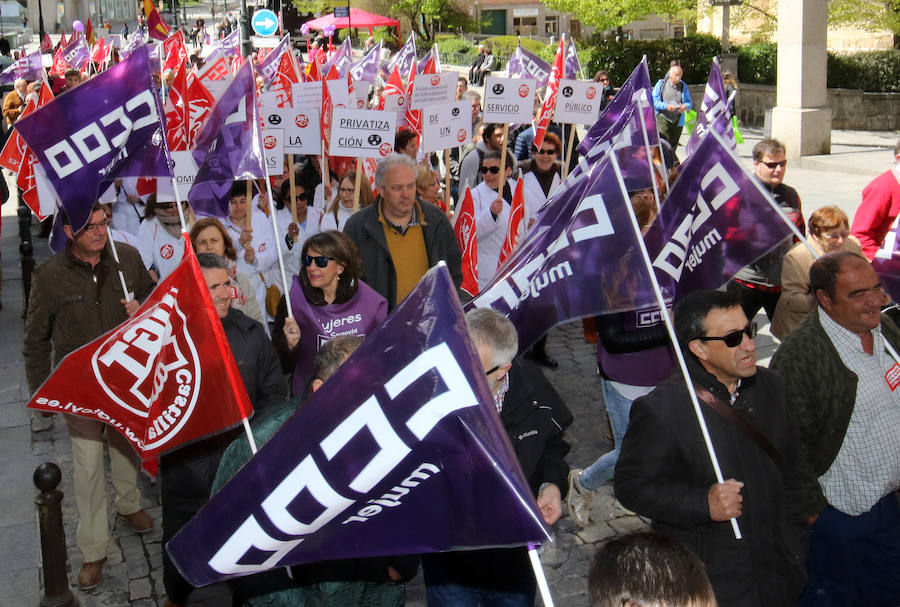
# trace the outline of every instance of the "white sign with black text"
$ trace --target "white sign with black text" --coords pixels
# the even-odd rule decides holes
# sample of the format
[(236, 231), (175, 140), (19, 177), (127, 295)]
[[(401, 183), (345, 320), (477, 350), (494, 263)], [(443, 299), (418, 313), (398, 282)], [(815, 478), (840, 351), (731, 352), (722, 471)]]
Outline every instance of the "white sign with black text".
[(331, 155), (348, 157), (381, 158), (392, 153), (396, 128), (396, 115), (390, 112), (341, 108), (335, 107), (333, 114), (330, 147)]
[(267, 166), (268, 175), (282, 175), (284, 171), (284, 129), (269, 128), (263, 131), (262, 135), (264, 156)]
[(485, 93), (483, 122), (488, 123), (508, 124), (513, 123), (530, 123), (534, 114), (535, 81), (531, 79), (513, 79), (488, 76), (485, 80)]
[(420, 74), (414, 79), (410, 105), (410, 109), (422, 109), (429, 106), (447, 103), (454, 101), (457, 81), (459, 76), (457, 72), (448, 72), (441, 74)]
[(284, 151), (289, 154), (320, 154), (322, 142), (320, 115), (319, 110), (295, 105), (294, 108), (284, 108), (286, 119), (284, 123), (285, 132)]
[(591, 81), (567, 80), (560, 80), (554, 115), (554, 121), (559, 123), (576, 124), (593, 124), (598, 117), (602, 96), (603, 87), (598, 83)]
[(463, 145), (471, 140), (471, 104), (469, 100), (465, 99), (461, 101), (429, 106), (423, 109), (421, 152), (425, 153), (447, 149)]
[(292, 84), (291, 88), (293, 107), (307, 109), (314, 109), (318, 112), (321, 112), (322, 96), (322, 85), (321, 81), (312, 81)]

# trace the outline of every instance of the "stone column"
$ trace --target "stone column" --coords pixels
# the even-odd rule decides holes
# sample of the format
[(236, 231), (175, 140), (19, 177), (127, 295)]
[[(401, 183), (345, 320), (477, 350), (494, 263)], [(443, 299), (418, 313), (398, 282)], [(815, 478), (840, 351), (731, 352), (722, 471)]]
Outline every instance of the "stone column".
[(777, 69), (776, 105), (772, 113), (772, 136), (786, 144), (788, 159), (798, 159), (802, 156), (830, 153), (831, 139), (831, 109), (827, 106), (826, 67), (827, 10), (822, 2), (817, 0), (779, 0), (777, 39), (778, 46)]

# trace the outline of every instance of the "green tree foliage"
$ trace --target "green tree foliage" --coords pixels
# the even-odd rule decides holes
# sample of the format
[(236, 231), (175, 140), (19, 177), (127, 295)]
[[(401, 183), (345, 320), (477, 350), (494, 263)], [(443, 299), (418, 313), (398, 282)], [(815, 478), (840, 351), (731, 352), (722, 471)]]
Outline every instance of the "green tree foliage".
[(541, 0), (544, 4), (555, 10), (575, 15), (582, 23), (603, 30), (614, 30), (634, 21), (653, 14), (691, 21), (695, 20), (696, 0)]
[(333, 12), (335, 6), (340, 5), (346, 5), (346, 2), (339, 0), (292, 0), (293, 5), (297, 10), (299, 14), (307, 13), (323, 15), (323, 14)]
[(451, 31), (456, 32), (477, 30), (478, 26), (477, 22), (469, 15), (467, 5), (457, 0), (384, 0), (375, 6), (381, 9), (383, 14), (400, 19), (404, 24), (409, 23), (419, 42), (429, 45), (435, 41), (435, 34), (440, 31)]

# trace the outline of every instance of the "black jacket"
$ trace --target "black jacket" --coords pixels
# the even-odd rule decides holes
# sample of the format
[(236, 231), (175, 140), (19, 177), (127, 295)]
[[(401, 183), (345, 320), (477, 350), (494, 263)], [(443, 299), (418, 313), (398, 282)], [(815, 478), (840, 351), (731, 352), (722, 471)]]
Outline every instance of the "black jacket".
[[(177, 449), (160, 457), (162, 508), (196, 512), (208, 501), (210, 491), (222, 454), (235, 437), (244, 431), (240, 426)], [(223, 326), (256, 417), (266, 415), (267, 409), (287, 399), (287, 387), (282, 374), (279, 360), (261, 324), (232, 308), (223, 320)]]
[[(386, 299), (390, 310), (396, 307), (396, 272), (379, 217), (381, 198), (379, 197), (374, 204), (362, 209), (347, 220), (343, 231), (355, 242), (363, 262), (364, 274), (361, 278), (371, 287)], [(459, 289), (462, 282), (462, 264), (461, 255), (454, 231), (443, 212), (433, 205), (416, 206), (422, 226), (429, 268), (441, 261), (446, 261), (448, 269), (462, 301), (468, 300), (469, 296)]]
[[(778, 374), (760, 367), (754, 376), (742, 380), (733, 409), (763, 435), (779, 453), (778, 463), (741, 430), (701, 401), (701, 407), (724, 477), (744, 482), (742, 515), (737, 519), (744, 539), (736, 541), (729, 522), (713, 522), (709, 516), (708, 491), (717, 481), (681, 374), (679, 370), (648, 395), (634, 401), (614, 476), (615, 495), (624, 506), (653, 520), (653, 528), (686, 544), (705, 564), (720, 606), (774, 607), (794, 604), (805, 583), (806, 522), (802, 512), (803, 495), (793, 430), (786, 411), (784, 382)], [(726, 388), (701, 366), (694, 356), (688, 355), (688, 365), (694, 382), (728, 404), (730, 398)]]
[[(564, 431), (572, 422), (572, 415), (554, 388), (532, 362), (516, 360), (510, 372), (510, 386), (503, 403), (501, 418), (523, 472), (535, 496), (543, 482), (555, 483), (560, 489), (561, 495), (565, 501), (569, 468), (564, 459), (570, 448), (563, 437)], [(498, 589), (513, 589), (522, 587), (522, 579), (528, 579), (532, 574), (526, 548), (519, 547), (426, 554), (422, 558), (426, 584), (449, 583)], [(490, 508), (491, 504), (486, 502), (483, 507)]]

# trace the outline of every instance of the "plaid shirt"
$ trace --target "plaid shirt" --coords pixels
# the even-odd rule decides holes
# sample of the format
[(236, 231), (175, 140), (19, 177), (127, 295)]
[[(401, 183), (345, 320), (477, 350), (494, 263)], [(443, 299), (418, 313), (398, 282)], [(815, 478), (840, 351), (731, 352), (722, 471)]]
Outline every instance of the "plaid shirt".
[(499, 415), (502, 411), (503, 401), (506, 394), (509, 388), (509, 374), (506, 374), (503, 379), (499, 390), (496, 396), (494, 396), (494, 404)]
[(892, 391), (884, 375), (897, 363), (886, 350), (884, 338), (879, 326), (872, 330), (874, 341), (872, 357), (864, 352), (859, 337), (838, 324), (817, 307), (821, 325), (835, 347), (844, 365), (858, 377), (855, 404), (842, 445), (831, 467), (818, 479), (828, 503), (843, 513), (855, 516), (868, 512), (881, 498), (900, 487), (900, 387)]

